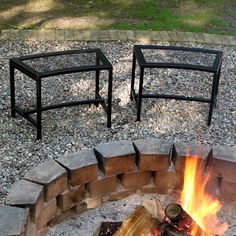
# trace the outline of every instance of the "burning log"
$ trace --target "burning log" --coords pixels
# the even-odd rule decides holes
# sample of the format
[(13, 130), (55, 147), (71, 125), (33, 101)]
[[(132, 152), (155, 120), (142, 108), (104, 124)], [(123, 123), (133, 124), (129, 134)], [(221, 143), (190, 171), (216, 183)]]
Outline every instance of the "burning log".
[[(170, 204), (166, 207), (165, 212), (166, 218), (167, 216), (170, 221), (172, 226), (173, 226), (179, 230), (188, 234), (191, 234), (194, 228), (195, 235), (200, 235), (205, 232), (201, 229), (201, 228), (191, 217), (179, 204), (171, 203), (173, 204)], [(171, 228), (170, 232), (172, 230)]]
[(163, 235), (164, 236), (192, 236), (184, 232), (178, 230), (172, 226), (170, 225), (168, 225), (165, 229), (165, 231)]

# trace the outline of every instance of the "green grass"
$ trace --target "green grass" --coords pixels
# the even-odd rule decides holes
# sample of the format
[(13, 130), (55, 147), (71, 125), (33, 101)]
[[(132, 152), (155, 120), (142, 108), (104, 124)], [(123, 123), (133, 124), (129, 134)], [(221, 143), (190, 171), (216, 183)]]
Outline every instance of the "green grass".
[[(228, 34), (236, 35), (236, 25), (234, 29), (230, 27), (224, 14), (234, 16), (232, 13), (236, 11), (236, 4), (232, 4), (232, 1), (226, 0), (134, 0), (10, 0), (2, 0), (0, 7), (0, 29), (7, 29), (11, 28), (20, 29), (68, 28), (103, 29), (117, 29), (126, 30), (130, 29), (145, 30), (176, 30), (196, 32), (202, 32)], [(232, 12), (225, 12), (222, 10), (224, 6), (231, 6), (227, 9)], [(86, 18), (84, 25), (79, 22), (81, 18)]]

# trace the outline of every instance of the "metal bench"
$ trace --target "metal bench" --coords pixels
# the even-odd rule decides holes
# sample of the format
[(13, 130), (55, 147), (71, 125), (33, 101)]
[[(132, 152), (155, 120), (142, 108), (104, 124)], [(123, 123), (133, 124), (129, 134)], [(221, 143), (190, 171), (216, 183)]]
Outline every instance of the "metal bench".
[[(135, 45), (133, 49), (133, 56), (132, 73), (130, 98), (135, 100), (137, 108), (137, 121), (140, 121), (142, 100), (144, 98), (159, 98), (166, 99), (187, 100), (208, 103), (210, 104), (207, 125), (209, 126), (211, 123), (213, 108), (216, 103), (217, 99), (218, 89), (221, 70), (223, 52), (215, 50), (204, 49), (200, 48), (194, 48), (170, 46), (144, 45)], [(197, 97), (189, 97), (177, 95), (157, 94), (144, 94), (143, 90), (144, 71), (148, 68), (157, 68), (155, 69), (164, 68), (181, 69), (188, 70), (192, 70), (208, 72), (213, 74), (213, 79), (211, 97), (210, 99), (203, 98)], [(210, 65), (203, 65), (191, 63), (183, 63), (179, 62), (177, 63), (162, 61), (155, 62), (146, 60), (143, 50), (151, 50), (152, 52), (156, 50), (173, 51), (179, 51), (197, 53), (210, 54), (215, 56), (213, 63)], [(139, 81), (139, 86), (137, 94), (134, 87), (135, 83), (135, 80), (136, 60), (140, 68)]]
[[(104, 55), (100, 49), (87, 49), (83, 50), (71, 50), (59, 52), (45, 53), (19, 57), (10, 59), (10, 80), (11, 102), (11, 116), (16, 118), (16, 112), (32, 123), (37, 129), (37, 139), (42, 139), (42, 112), (47, 110), (78, 105), (89, 104), (93, 103), (96, 105), (101, 104), (107, 114), (107, 127), (111, 127), (111, 119), (112, 97), (112, 76), (113, 71), (111, 63), (108, 60)], [(42, 79), (48, 77), (66, 74), (81, 72), (85, 72), (88, 71), (96, 71), (95, 84), (95, 98), (93, 99), (76, 101), (66, 102), (42, 107), (42, 98), (41, 89)], [(36, 109), (23, 110), (16, 106), (15, 97), (15, 69), (20, 71), (36, 82)], [(94, 55), (94, 60), (90, 60), (90, 64), (86, 64), (80, 63), (76, 64), (76, 62), (72, 65), (68, 65), (63, 68), (58, 67), (56, 63), (52, 59), (56, 57), (60, 59), (61, 56), (65, 56), (71, 57), (77, 55), (82, 55), (86, 55), (84, 54)], [(108, 70), (108, 91), (107, 104), (106, 99), (102, 98), (99, 92), (99, 73), (103, 70)], [(48, 70), (43, 70), (39, 67), (35, 67), (31, 62), (37, 60), (41, 60), (46, 58), (49, 65)], [(36, 113), (36, 120), (30, 115)]]

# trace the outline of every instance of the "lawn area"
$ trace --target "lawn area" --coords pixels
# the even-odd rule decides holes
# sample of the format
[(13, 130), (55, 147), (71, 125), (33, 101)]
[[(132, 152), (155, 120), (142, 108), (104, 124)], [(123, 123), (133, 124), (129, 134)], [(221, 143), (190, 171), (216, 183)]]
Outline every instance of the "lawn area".
[(39, 0), (1, 0), (0, 11), (0, 29), (115, 29), (154, 30), (170, 30), (200, 32), (215, 33), (236, 35), (236, 17), (234, 13), (236, 12), (236, 2), (225, 0), (131, 0)]

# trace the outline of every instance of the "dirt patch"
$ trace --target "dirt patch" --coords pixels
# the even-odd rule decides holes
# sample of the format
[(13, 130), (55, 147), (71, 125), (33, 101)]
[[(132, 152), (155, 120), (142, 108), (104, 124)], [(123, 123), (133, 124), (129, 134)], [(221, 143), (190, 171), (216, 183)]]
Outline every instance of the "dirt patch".
[(59, 28), (68, 29), (86, 29), (91, 28), (93, 29), (102, 26), (110, 25), (110, 24), (114, 23), (114, 20), (110, 19), (106, 19), (90, 16), (86, 16), (82, 17), (65, 17), (54, 19), (49, 20), (44, 23), (43, 23), (41, 27), (46, 28), (61, 29)]

